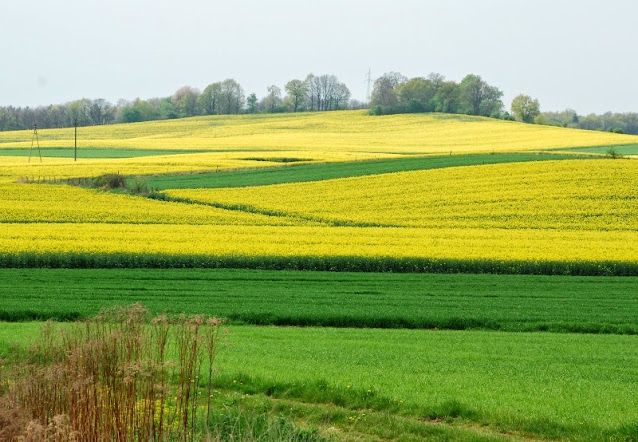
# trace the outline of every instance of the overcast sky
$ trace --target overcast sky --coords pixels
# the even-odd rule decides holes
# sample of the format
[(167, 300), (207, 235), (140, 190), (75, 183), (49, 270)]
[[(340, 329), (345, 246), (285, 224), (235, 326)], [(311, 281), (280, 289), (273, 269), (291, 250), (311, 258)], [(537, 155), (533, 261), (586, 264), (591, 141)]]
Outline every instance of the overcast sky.
[(411, 77), (437, 72), (451, 80), (460, 81), (465, 74), (475, 73), (503, 91), (507, 110), (515, 95), (525, 93), (539, 99), (542, 110), (561, 110), (570, 107), (582, 114), (590, 113), (638, 111), (638, 26), (638, 3), (634, 0), (534, 0), (316, 0), (152, 0), (32, 0), (27, 2), (4, 1), (0, 9), (0, 105), (31, 106), (61, 103), (82, 98), (128, 99), (167, 96), (185, 84), (202, 89), (209, 83), (234, 77), (248, 93), (264, 96), (268, 85), (282, 86), (293, 77), (303, 79), (309, 73), (335, 75), (350, 88), (354, 99), (366, 99), (366, 74), (371, 68), (373, 78), (392, 70)]

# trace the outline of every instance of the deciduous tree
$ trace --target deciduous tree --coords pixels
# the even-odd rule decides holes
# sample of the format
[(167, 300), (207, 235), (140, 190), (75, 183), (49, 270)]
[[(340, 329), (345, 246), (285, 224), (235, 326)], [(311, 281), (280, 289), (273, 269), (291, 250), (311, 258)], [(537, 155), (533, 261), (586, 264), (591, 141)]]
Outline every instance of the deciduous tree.
[(537, 99), (532, 99), (529, 95), (520, 94), (513, 99), (511, 105), (511, 111), (517, 121), (529, 123), (534, 122), (535, 117), (540, 114), (540, 106)]
[(308, 92), (308, 83), (297, 79), (293, 79), (286, 84), (285, 88), (287, 95), (287, 101), (290, 105), (293, 112), (296, 112), (302, 108), (305, 104), (306, 99)]

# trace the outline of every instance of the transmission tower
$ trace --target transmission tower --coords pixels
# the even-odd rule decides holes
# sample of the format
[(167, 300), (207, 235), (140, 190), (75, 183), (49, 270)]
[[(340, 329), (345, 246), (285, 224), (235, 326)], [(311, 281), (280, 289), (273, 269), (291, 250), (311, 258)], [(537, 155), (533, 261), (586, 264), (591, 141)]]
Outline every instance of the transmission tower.
[(42, 158), (39, 143), (38, 133), (37, 130), (37, 124), (34, 124), (33, 129), (32, 141), (30, 151), (29, 158), (28, 162), (30, 163), (33, 149), (34, 142), (36, 143), (39, 155), (40, 161), (41, 162), (42, 162)]
[(371, 70), (369, 67), (369, 70), (366, 76), (367, 87), (366, 100), (368, 102), (370, 101), (371, 85), (372, 81), (371, 74)]

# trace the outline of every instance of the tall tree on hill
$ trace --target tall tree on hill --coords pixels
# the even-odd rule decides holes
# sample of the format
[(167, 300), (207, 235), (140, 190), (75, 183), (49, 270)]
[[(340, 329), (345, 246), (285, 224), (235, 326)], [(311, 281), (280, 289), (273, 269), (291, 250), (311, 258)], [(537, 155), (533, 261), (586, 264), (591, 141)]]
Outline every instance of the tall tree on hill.
[(396, 91), (401, 108), (408, 112), (430, 112), (434, 110), (434, 105), (433, 100), (436, 92), (436, 88), (430, 80), (418, 76), (396, 86)]
[(470, 74), (463, 79), (460, 84), (461, 105), (463, 106), (463, 113), (486, 116), (499, 116), (503, 106), (501, 99), (503, 94), (498, 88), (488, 85), (479, 75)]
[(513, 99), (511, 105), (511, 111), (517, 121), (528, 123), (532, 123), (536, 117), (540, 114), (540, 105), (537, 99), (532, 99), (529, 95), (520, 94)]
[(334, 95), (334, 91), (336, 86), (338, 82), (337, 77), (333, 75), (325, 74), (314, 78), (317, 83), (317, 88), (319, 101), (318, 102), (318, 110), (323, 111), (331, 110), (332, 106), (332, 100)]
[(338, 82), (335, 86), (332, 99), (333, 109), (337, 110), (340, 109), (344, 109), (348, 107), (348, 103), (351, 96), (351, 92), (344, 83)]
[(91, 102), (89, 106), (89, 113), (90, 119), (92, 124), (96, 125), (100, 125), (109, 124), (113, 122), (115, 118), (115, 109), (107, 100), (103, 99), (96, 99)]
[(258, 99), (255, 93), (251, 93), (247, 98), (246, 100), (247, 106), (247, 111), (252, 114), (257, 112), (258, 108)]
[(223, 114), (239, 114), (243, 108), (245, 101), (245, 96), (244, 91), (240, 84), (233, 79), (226, 79), (221, 84), (220, 98), (221, 112)]
[(200, 93), (197, 89), (188, 86), (184, 86), (175, 92), (172, 97), (172, 102), (176, 111), (180, 117), (190, 117), (198, 114), (198, 108), (197, 104)]
[(394, 112), (398, 105), (398, 98), (396, 89), (400, 84), (406, 82), (407, 78), (396, 72), (389, 72), (376, 79), (373, 86), (370, 105), (374, 108), (376, 107), (380, 109), (381, 113)]
[(308, 92), (308, 84), (305, 82), (297, 79), (293, 79), (285, 85), (285, 89), (287, 94), (286, 101), (290, 106), (294, 113), (300, 110), (304, 106)]
[(306, 78), (305, 82), (306, 84), (308, 109), (312, 111), (326, 111), (333, 110), (345, 107), (350, 96), (350, 92), (344, 84), (339, 82), (337, 76), (325, 74), (320, 76), (309, 74)]
[(272, 85), (267, 88), (268, 93), (264, 100), (264, 111), (271, 113), (278, 112), (284, 110), (282, 105), (283, 101), (281, 95), (281, 90), (277, 85)]
[(435, 94), (434, 101), (435, 106), (434, 109), (436, 112), (449, 113), (460, 113), (461, 92), (458, 84), (453, 81), (445, 81), (440, 87)]
[(220, 113), (220, 103), (221, 89), (222, 87), (221, 82), (216, 82), (208, 85), (201, 94), (198, 99), (198, 104), (203, 113), (207, 115), (214, 115)]

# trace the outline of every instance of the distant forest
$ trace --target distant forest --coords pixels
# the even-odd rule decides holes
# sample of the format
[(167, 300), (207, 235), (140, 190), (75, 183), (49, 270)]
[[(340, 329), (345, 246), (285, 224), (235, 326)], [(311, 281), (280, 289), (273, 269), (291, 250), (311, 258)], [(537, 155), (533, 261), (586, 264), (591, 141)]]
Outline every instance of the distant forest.
[(35, 123), (40, 128), (57, 128), (72, 127), (76, 122), (80, 126), (99, 125), (182, 118), (203, 115), (242, 114), (324, 111), (367, 108), (372, 115), (407, 113), (438, 112), (475, 115), (540, 124), (632, 134), (638, 134), (638, 113), (606, 113), (601, 115), (591, 114), (583, 117), (570, 109), (560, 112), (541, 112), (538, 100), (522, 94), (514, 98), (508, 112), (501, 99), (504, 93), (496, 87), (487, 83), (478, 75), (469, 74), (459, 82), (447, 81), (442, 75), (433, 73), (426, 77), (407, 78), (396, 72), (389, 72), (376, 79), (369, 103), (352, 100), (349, 88), (334, 75), (309, 75), (304, 79), (293, 79), (286, 83), (283, 90), (275, 85), (268, 86), (266, 96), (258, 97), (253, 93), (246, 95), (241, 85), (232, 78), (209, 84), (203, 91), (186, 85), (169, 96), (149, 99), (121, 100), (114, 104), (104, 99), (83, 99), (62, 104), (36, 107), (0, 107), (0, 131), (32, 129)]

